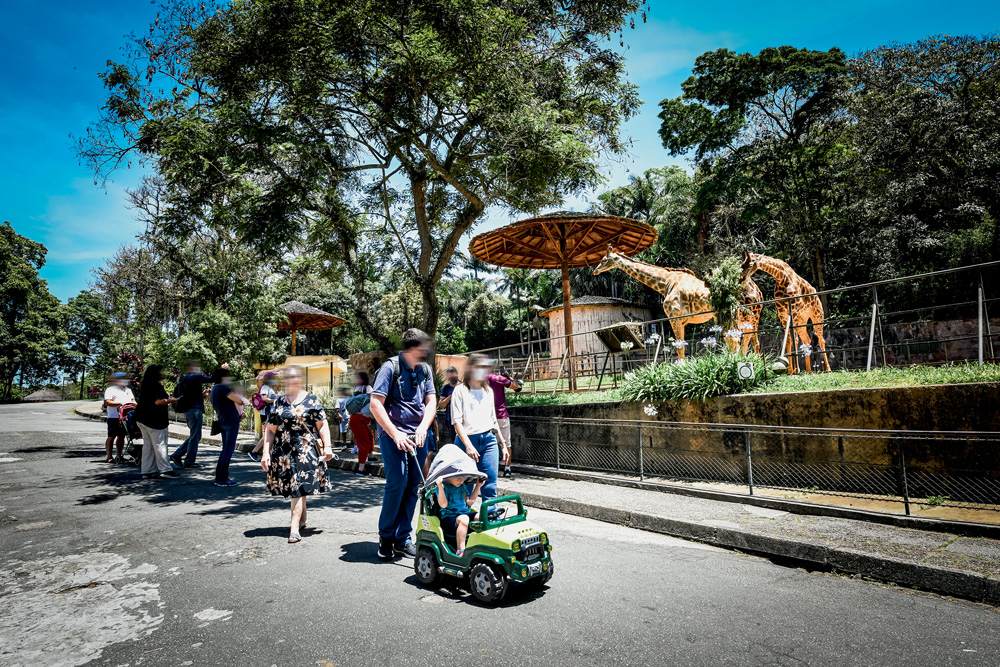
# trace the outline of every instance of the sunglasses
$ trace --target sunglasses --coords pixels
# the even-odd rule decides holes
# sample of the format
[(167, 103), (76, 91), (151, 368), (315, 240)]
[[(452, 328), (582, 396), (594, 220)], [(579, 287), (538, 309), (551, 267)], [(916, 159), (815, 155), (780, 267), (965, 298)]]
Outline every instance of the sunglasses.
[(418, 375), (416, 371), (410, 371), (411, 381), (413, 389), (414, 388), (418, 387), (419, 383), (419, 379)]

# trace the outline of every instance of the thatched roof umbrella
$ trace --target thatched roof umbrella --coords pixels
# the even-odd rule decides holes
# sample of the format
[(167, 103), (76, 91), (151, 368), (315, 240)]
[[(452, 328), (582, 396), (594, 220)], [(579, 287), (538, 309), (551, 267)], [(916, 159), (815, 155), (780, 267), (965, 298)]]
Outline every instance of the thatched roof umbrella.
[(292, 330), (292, 343), (291, 356), (296, 356), (296, 334), (298, 330), (315, 331), (327, 330), (342, 326), (346, 323), (345, 319), (307, 305), (298, 301), (290, 301), (279, 306), (286, 312), (286, 321), (278, 323), (278, 330)]
[[(606, 254), (609, 244), (624, 255), (632, 255), (652, 246), (658, 236), (656, 230), (647, 224), (626, 218), (590, 213), (558, 212), (521, 221), (474, 237), (470, 243), (469, 251), (472, 256), (491, 264), (511, 268), (561, 269), (562, 279), (564, 324), (567, 341), (568, 358), (572, 359), (573, 353), (572, 324), (570, 302), (569, 269), (596, 266)], [(570, 361), (569, 376), (571, 389), (576, 389)]]

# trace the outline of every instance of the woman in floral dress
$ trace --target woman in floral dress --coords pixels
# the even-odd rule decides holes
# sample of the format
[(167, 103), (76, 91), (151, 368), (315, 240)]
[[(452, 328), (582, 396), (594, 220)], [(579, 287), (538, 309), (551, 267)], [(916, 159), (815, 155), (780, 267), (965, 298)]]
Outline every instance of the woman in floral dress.
[(261, 460), (262, 467), (267, 473), (267, 487), (272, 495), (281, 495), (291, 500), (291, 516), (289, 544), (301, 541), (300, 532), (306, 525), (306, 496), (328, 490), (330, 486), (325, 463), (333, 457), (330, 441), (329, 427), (324, 408), (316, 397), (303, 388), (303, 370), (298, 366), (289, 366), (283, 372), (284, 394), (273, 403), (269, 418)]

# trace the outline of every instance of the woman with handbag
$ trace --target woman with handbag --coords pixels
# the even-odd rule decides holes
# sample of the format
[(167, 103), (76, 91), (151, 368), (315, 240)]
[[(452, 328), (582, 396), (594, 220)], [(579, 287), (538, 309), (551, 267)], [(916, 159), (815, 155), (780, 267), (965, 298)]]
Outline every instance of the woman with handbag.
[(326, 462), (333, 458), (329, 427), (325, 411), (317, 397), (305, 390), (303, 383), (303, 371), (298, 365), (284, 368), (282, 380), (284, 392), (272, 405), (266, 431), (261, 461), (262, 468), (267, 472), (267, 489), (275, 496), (280, 495), (291, 499), (291, 521), (288, 543), (301, 542), (301, 531), (305, 529), (307, 519), (306, 496), (330, 490)]

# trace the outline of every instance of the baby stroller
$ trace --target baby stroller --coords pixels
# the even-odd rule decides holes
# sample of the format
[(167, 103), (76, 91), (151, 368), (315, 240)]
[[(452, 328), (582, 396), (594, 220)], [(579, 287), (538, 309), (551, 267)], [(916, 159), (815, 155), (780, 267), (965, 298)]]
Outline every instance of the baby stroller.
[[(137, 406), (133, 403), (129, 403), (121, 406), (120, 411), (120, 424), (125, 432), (126, 445), (124, 449), (124, 453), (126, 457), (126, 462), (135, 465), (139, 465), (141, 461), (142, 450), (141, 437), (141, 432), (135, 418), (135, 410)], [(140, 439), (139, 443), (135, 442)]]

